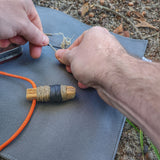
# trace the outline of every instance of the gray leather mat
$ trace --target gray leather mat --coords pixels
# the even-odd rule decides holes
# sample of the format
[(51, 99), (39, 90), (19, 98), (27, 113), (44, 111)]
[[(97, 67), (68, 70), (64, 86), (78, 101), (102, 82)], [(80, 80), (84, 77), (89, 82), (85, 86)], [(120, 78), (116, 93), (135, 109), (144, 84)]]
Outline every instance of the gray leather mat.
[[(23, 55), (15, 60), (0, 65), (0, 70), (30, 78), (36, 82), (37, 86), (51, 84), (63, 84), (76, 86), (77, 94), (75, 100), (60, 104), (53, 104), (49, 103), (45, 104), (41, 103), (37, 104), (35, 111), (29, 123), (22, 133), (6, 148), (0, 152), (0, 156), (13, 160), (76, 160), (110, 160), (114, 159), (123, 127), (125, 118), (120, 112), (104, 103), (93, 89), (82, 90), (77, 87), (77, 82), (70, 74), (65, 71), (65, 67), (58, 62), (55, 58), (53, 50), (47, 46), (48, 47), (43, 47), (41, 59), (33, 60), (29, 55), (28, 44), (23, 47)], [(0, 75), (0, 145), (13, 134), (24, 120), (29, 110), (31, 103), (25, 100), (25, 96), (26, 88), (30, 88), (31, 85), (22, 80), (6, 77)], [(61, 12), (46, 8), (37, 7), (44, 28), (44, 32), (51, 33), (63, 32), (66, 36), (70, 37), (74, 36), (72, 42), (84, 31), (90, 28), (90, 27)], [(116, 35), (117, 38), (130, 54), (137, 56), (141, 58), (144, 54), (146, 47), (147, 41), (129, 39)], [(54, 45), (58, 45), (58, 40), (54, 42)]]

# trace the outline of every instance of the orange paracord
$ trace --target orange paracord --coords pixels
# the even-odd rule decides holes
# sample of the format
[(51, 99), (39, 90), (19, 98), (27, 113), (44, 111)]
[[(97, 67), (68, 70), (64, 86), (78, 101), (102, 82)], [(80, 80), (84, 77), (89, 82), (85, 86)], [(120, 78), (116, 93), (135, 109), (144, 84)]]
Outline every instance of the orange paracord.
[[(15, 139), (23, 130), (30, 120), (31, 117), (35, 108), (36, 104), (36, 100), (33, 100), (29, 111), (27, 116), (24, 121), (15, 133), (6, 141), (1, 145), (0, 146), (0, 151), (1, 151)], [(4, 72), (0, 71), (1, 76), (2, 75), (11, 77), (21, 79), (29, 82), (30, 84), (31, 82), (32, 87), (35, 88), (36, 88), (36, 84), (30, 79), (25, 77), (20, 76), (11, 74)]]

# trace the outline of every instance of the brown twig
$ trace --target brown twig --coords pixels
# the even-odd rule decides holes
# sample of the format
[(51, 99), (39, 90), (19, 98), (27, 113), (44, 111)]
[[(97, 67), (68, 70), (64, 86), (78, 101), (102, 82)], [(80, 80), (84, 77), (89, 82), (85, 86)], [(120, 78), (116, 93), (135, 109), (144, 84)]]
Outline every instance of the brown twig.
[(154, 34), (143, 37), (145, 39), (147, 39), (155, 36), (159, 37), (160, 35), (159, 33), (160, 33), (160, 32), (157, 32), (155, 33)]
[(74, 4), (71, 4), (66, 11), (63, 12), (67, 14), (68, 14), (68, 13), (72, 8)]
[(99, 4), (95, 4), (95, 7), (98, 7), (102, 9), (105, 9), (106, 11), (114, 13), (114, 14), (119, 16), (123, 18), (123, 19), (131, 24), (134, 29), (135, 29), (136, 33), (138, 33), (139, 37), (142, 39), (144, 39), (142, 35), (139, 31), (138, 28), (134, 25), (135, 24), (130, 21), (132, 20), (130, 20), (126, 17), (119, 13), (107, 7), (98, 5)]

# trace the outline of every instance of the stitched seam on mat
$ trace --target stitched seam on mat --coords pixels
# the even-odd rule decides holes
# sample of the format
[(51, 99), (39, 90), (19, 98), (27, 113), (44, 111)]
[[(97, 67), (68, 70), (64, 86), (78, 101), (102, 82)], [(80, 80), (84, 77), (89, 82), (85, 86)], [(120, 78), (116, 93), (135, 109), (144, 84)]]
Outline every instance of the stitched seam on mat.
[(2, 157), (3, 158), (7, 158), (9, 160), (18, 160), (18, 159), (14, 157), (9, 154), (5, 153), (7, 154), (3, 153), (0, 153), (0, 154)]
[[(114, 146), (114, 152), (112, 154), (112, 160), (113, 160), (113, 157), (114, 159), (118, 148), (118, 145), (121, 137), (120, 133), (121, 134), (123, 130), (122, 127), (120, 127), (119, 131), (118, 132), (117, 139), (116, 137), (116, 142)], [(125, 123), (126, 118), (125, 115), (122, 121), (121, 120), (121, 125), (120, 126), (122, 126), (122, 124), (124, 128), (124, 123)]]

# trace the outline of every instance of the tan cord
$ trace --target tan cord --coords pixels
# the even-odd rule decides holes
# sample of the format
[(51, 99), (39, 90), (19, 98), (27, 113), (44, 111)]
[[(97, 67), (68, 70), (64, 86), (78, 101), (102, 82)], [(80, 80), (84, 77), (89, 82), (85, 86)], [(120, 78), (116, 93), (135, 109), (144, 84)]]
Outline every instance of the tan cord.
[[(71, 45), (71, 40), (72, 42), (73, 37), (71, 38), (63, 36), (65, 35), (61, 32), (57, 33), (44, 33), (48, 36), (60, 35), (64, 38), (63, 39), (60, 46), (62, 49), (66, 49), (67, 48)], [(50, 42), (49, 45), (56, 53), (57, 49), (56, 51), (55, 47), (53, 47), (53, 46)]]
[(41, 87), (37, 87), (37, 101), (46, 102), (48, 102), (50, 99), (50, 87), (48, 86), (39, 86)]

